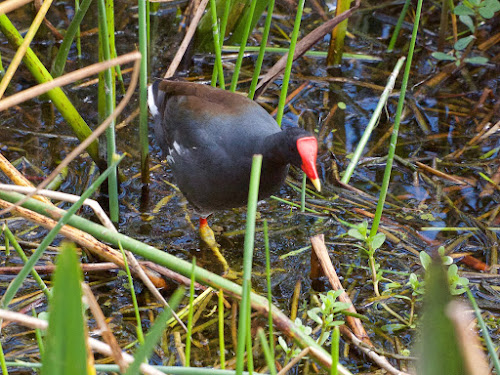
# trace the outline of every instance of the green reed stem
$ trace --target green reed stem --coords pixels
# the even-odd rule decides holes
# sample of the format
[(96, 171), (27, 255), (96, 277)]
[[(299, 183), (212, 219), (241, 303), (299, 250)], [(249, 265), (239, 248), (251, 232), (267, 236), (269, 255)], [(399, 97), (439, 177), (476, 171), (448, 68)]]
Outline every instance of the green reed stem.
[(237, 85), (240, 71), (247, 41), (249, 35), (253, 17), (257, 1), (258, 0), (251, 0), (250, 7), (247, 16), (245, 24), (244, 32), (243, 32), (239, 50), (231, 82), (230, 91), (235, 93)]
[(120, 242), (119, 244), (119, 248), (121, 252), (123, 259), (125, 272), (126, 272), (132, 300), (137, 327), (136, 326), (137, 339), (141, 346), (144, 342), (144, 335), (142, 327), (142, 321), (140, 316), (140, 312), (132, 276), (128, 263), (127, 257), (124, 250)]
[[(37, 344), (40, 358), (43, 358), (45, 351), (44, 343), (43, 338), (42, 330), (39, 328), (35, 328), (35, 337)], [(38, 317), (35, 308), (32, 308), (32, 316), (36, 318)]]
[[(4, 236), (5, 250), (5, 254), (8, 258), (10, 255), (10, 242), (7, 236)], [(3, 234), (4, 230), (5, 226), (6, 228), (6, 224), (5, 222), (0, 231), (0, 236)]]
[(387, 52), (392, 52), (394, 48), (396, 42), (401, 28), (406, 15), (410, 4), (411, 0), (405, 0), (405, 3), (401, 12), (390, 40)]
[[(223, 16), (221, 20), (220, 25), (219, 43), (221, 50), (224, 42), (226, 29), (229, 15), (232, 3), (232, 0), (226, 0), (225, 3)], [(214, 66), (212, 76), (211, 86), (215, 87), (216, 85), (217, 79), (219, 75), (219, 67), (222, 67), (222, 49), (220, 53), (221, 59), (220, 66), (216, 59)], [(225, 83), (221, 88), (225, 89)], [(213, 20), (213, 12), (211, 15)], [(217, 60), (217, 53), (216, 58)], [(217, 20), (217, 14), (216, 17)], [(215, 38), (214, 41), (215, 44)], [(214, 49), (215, 51), (215, 46)]]
[(253, 99), (261, 70), (262, 65), (265, 53), (272, 20), (272, 16), (275, 2), (275, 0), (270, 0), (268, 6), (264, 29), (262, 36), (261, 44), (259, 50), (259, 55), (258, 55), (252, 80), (248, 95), (248, 98)]
[(221, 369), (225, 369), (225, 356), (224, 323), (224, 294), (223, 289), (220, 289), (218, 295), (218, 323), (219, 343), (219, 347), (220, 365)]
[[(12, 245), (16, 251), (25, 265), (27, 263), (28, 259), (26, 255), (13, 234), (10, 230), (6, 223), (5, 223), (3, 228), (5, 236), (9, 239), (9, 241)], [(35, 269), (31, 269), (30, 271), (35, 281), (45, 295), (48, 301), (51, 298), (50, 291)]]
[(246, 336), (247, 333), (250, 307), (251, 276), (254, 244), (255, 228), (255, 223), (257, 207), (259, 185), (262, 162), (262, 155), (255, 155), (253, 156), (249, 190), (247, 212), (246, 227), (244, 245), (243, 269), (242, 286), (242, 298), (240, 306), (240, 310), (238, 326), (238, 335), (236, 361), (236, 373), (242, 375), (244, 363)]
[[(262, 349), (263, 352), (268, 366), (269, 372), (272, 375), (276, 375), (277, 373), (274, 360), (274, 353), (272, 349), (270, 347), (263, 329), (259, 328), (257, 332), (257, 335), (260, 341)], [(272, 337), (271, 340), (272, 342)]]
[(125, 155), (123, 155), (112, 163), (108, 169), (101, 174), (81, 196), (79, 200), (72, 205), (63, 216), (44, 238), (15, 278), (9, 285), (0, 301), (0, 305), (3, 309), (7, 307), (21, 286), (28, 274), (33, 268), (44, 252), (46, 248), (50, 245), (57, 235), (62, 227), (70, 221), (72, 217), (82, 205), (85, 199), (89, 198), (105, 180), (112, 171), (117, 169), (116, 167)]
[(269, 341), (272, 358), (272, 362), (274, 363), (274, 355), (275, 351), (274, 344), (273, 321), (272, 312), (272, 294), (271, 273), (271, 269), (270, 250), (269, 243), (268, 224), (267, 220), (264, 220), (263, 227), (264, 240), (266, 261), (266, 273), (267, 295), (269, 312), (268, 315), (268, 325)]
[[(78, 0), (75, 3), (75, 14), (65, 34), (56, 56), (54, 62), (51, 72), (52, 77), (56, 78), (60, 76), (64, 73), (64, 69), (71, 46), (76, 35), (79, 35), (80, 25), (92, 1), (93, 0), (83, 0), (81, 4), (77, 4)], [(81, 52), (81, 45), (80, 50), (79, 55)], [(78, 41), (80, 40), (78, 37)]]
[(297, 8), (297, 12), (294, 24), (294, 28), (292, 33), (289, 51), (287, 61), (286, 67), (284, 73), (281, 92), (279, 101), (277, 114), (276, 119), (277, 123), (281, 126), (282, 119), (283, 117), (285, 104), (291, 72), (296, 44), (298, 37), (300, 29), (301, 20), (305, 2), (305, 0), (299, 0)]
[(190, 280), (189, 306), (188, 313), (187, 334), (186, 338), (185, 355), (185, 366), (190, 366), (191, 344), (191, 338), (193, 325), (194, 297), (195, 274), (196, 266), (196, 257), (193, 257), (192, 262), (192, 270)]
[(3, 347), (0, 340), (0, 363), (1, 373), (4, 374), (8, 375), (7, 364), (5, 360), (5, 356), (4, 354)]
[[(110, 58), (116, 58), (117, 56), (116, 46), (115, 39), (115, 19), (114, 4), (114, 0), (105, 0), (106, 10), (106, 18), (108, 26), (108, 37), (110, 48)], [(112, 73), (113, 91), (114, 100), (116, 103), (116, 78), (120, 84), (121, 92), (123, 94), (126, 92), (120, 65), (116, 65), (111, 69)]]
[(223, 70), (221, 52), (221, 38), (223, 42), (223, 36), (219, 36), (219, 30), (217, 18), (216, 0), (210, 0), (210, 9), (212, 21), (212, 30), (214, 45), (215, 55), (215, 66), (217, 70), (213, 72), (211, 85), (215, 87), (217, 78), (218, 78), (219, 82), (219, 87), (225, 90), (225, 84)]
[(330, 369), (330, 375), (337, 375), (338, 373), (338, 368), (337, 368), (339, 361), (339, 349), (340, 333), (339, 328), (340, 327), (336, 326), (333, 328), (331, 340), (331, 349), (332, 365)]
[(306, 191), (307, 177), (305, 173), (303, 171), (302, 176), (301, 197), (301, 199), (300, 212), (304, 213), (305, 211), (305, 205)]
[(485, 323), (481, 314), (481, 311), (472, 293), (469, 288), (465, 286), (466, 293), (473, 308), (477, 319), (477, 323), (480, 329), (491, 359), (495, 368), (497, 374), (500, 374), (500, 361), (497, 353), (498, 347), (493, 342), (490, 335), (489, 336), (488, 328)]
[[(328, 65), (337, 65), (341, 63), (344, 46), (345, 37), (347, 30), (348, 18), (337, 25), (334, 29), (331, 35), (332, 39), (327, 60)], [(338, 0), (337, 3), (336, 14), (337, 16), (346, 11), (349, 10), (351, 4), (351, 0)]]
[[(81, 46), (81, 42), (80, 25), (81, 21), (78, 25), (76, 32), (76, 42), (77, 54), (78, 58), (80, 58), (82, 54)], [(75, 0), (75, 17), (77, 12), (78, 14), (80, 7), (80, 2), (79, 0)]]
[(147, 18), (146, 0), (138, 0), (139, 46), (139, 50), (142, 56), (139, 77), (139, 102), (140, 106), (139, 125), (139, 140), (141, 152), (141, 178), (143, 184), (148, 184), (150, 180), (149, 167), (149, 151), (148, 128), (147, 86), (148, 74), (148, 36), (147, 27), (148, 25)]
[[(107, 36), (109, 35), (107, 18), (105, 0), (98, 0), (98, 8), (100, 35), (100, 42), (102, 47), (103, 61), (110, 60), (110, 41)], [(108, 182), (109, 205), (110, 217), (113, 223), (118, 223), (119, 217), (118, 188), (117, 171), (115, 169), (111, 171)], [(104, 72), (104, 88), (105, 102), (104, 117), (107, 118), (112, 114), (115, 106), (115, 95), (113, 69), (106, 69)], [(115, 130), (115, 122), (114, 119), (106, 130), (107, 150), (107, 159), (108, 165), (111, 165), (116, 153)]]
[(358, 162), (375, 127), (378, 123), (383, 110), (385, 107), (388, 99), (394, 87), (397, 77), (405, 59), (405, 57), (401, 57), (398, 61), (391, 74), (384, 90), (369, 122), (354, 152), (349, 164), (342, 177), (341, 182), (348, 184)]
[(5, 71), (2, 60), (1, 55), (1, 51), (0, 54), (0, 77), (4, 75)]
[[(46, 93), (63, 117), (68, 123), (79, 140), (82, 141), (89, 136), (92, 132), (79, 113), (69, 100), (61, 88), (54, 88)], [(23, 59), (24, 63), (38, 83), (43, 83), (54, 79), (38, 58), (31, 48), (28, 48)], [(7, 16), (4, 14), (0, 16), (0, 30), (6, 37), (13, 46), (18, 47), (22, 44), (23, 40), (22, 36), (13, 25)], [(99, 156), (97, 139), (86, 149), (92, 158), (101, 169), (103, 164)]]
[(406, 92), (411, 68), (412, 61), (421, 13), (422, 5), (423, 0), (418, 0), (411, 41), (402, 82), (394, 123), (394, 127), (389, 146), (388, 156), (379, 198), (374, 219), (370, 232), (370, 237), (373, 238), (377, 233), (381, 218), (390, 181), (392, 166), (397, 143), (399, 127), (401, 120), (401, 116), (404, 105)]
[[(247, 364), (247, 370), (249, 374), (253, 374), (254, 370), (253, 349), (253, 342), (251, 332), (251, 304), (249, 301), (248, 308), (247, 319), (246, 326), (247, 330), (245, 334), (246, 340), (246, 349), (247, 356), (246, 360)], [(250, 302), (250, 294), (249, 292), (247, 297)]]

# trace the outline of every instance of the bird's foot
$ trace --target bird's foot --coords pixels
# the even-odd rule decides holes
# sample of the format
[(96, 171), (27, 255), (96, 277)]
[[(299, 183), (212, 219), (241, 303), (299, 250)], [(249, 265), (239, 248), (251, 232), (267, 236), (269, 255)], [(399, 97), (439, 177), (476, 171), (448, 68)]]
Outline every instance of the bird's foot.
[(199, 228), (200, 236), (204, 242), (208, 245), (215, 255), (218, 260), (221, 264), (223, 268), (223, 275), (228, 276), (232, 273), (226, 260), (220, 251), (220, 245), (216, 242), (214, 232), (210, 227), (205, 219), (200, 219), (200, 226)]

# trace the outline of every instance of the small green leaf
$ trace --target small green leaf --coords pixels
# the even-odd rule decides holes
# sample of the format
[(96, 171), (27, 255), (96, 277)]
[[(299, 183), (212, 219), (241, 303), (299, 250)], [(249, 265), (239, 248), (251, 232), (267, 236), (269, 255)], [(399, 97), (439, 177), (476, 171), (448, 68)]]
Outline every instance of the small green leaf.
[(459, 39), (454, 45), (454, 48), (458, 51), (464, 50), (475, 38), (474, 36), (470, 35), (470, 36)]
[(423, 268), (427, 270), (429, 266), (432, 262), (432, 258), (424, 251), (421, 251), (419, 254), (421, 265), (422, 263)]
[(323, 323), (321, 318), (318, 315), (316, 311), (310, 310), (308, 312), (307, 310), (307, 315), (315, 322), (320, 325)]
[(486, 19), (490, 19), (494, 17), (495, 13), (499, 11), (500, 9), (500, 2), (497, 0), (493, 0), (489, 1), (484, 1), (485, 6), (481, 8), (478, 9), (479, 13), (482, 17)]
[(288, 353), (290, 349), (288, 347), (285, 340), (280, 336), (278, 338), (278, 342), (280, 346), (281, 346), (285, 353)]
[(456, 15), (461, 16), (474, 16), (475, 14), (474, 10), (462, 4), (459, 4), (459, 5), (455, 7), (454, 12)]
[(473, 19), (470, 16), (466, 15), (461, 15), (460, 17), (459, 15), (459, 20), (464, 24), (470, 29), (470, 31), (474, 33), (475, 29), (474, 23)]
[(357, 228), (352, 228), (348, 230), (348, 235), (356, 239), (363, 241), (365, 240), (365, 236), (362, 234), (360, 232)]
[(455, 57), (442, 52), (433, 52), (431, 56), (438, 60), (445, 61), (455, 61), (456, 59)]
[(331, 327), (340, 326), (346, 323), (343, 321), (333, 321), (331, 322), (326, 326), (330, 328)]
[(481, 0), (468, 0), (473, 6), (477, 7), (481, 5)]
[(482, 17), (486, 19), (490, 19), (494, 17), (495, 12), (494, 12), (489, 8), (483, 7), (478, 9), (479, 13)]
[(500, 1), (498, 0), (486, 0), (484, 1), (483, 2), (484, 8), (486, 8), (493, 12), (497, 12), (500, 11)]
[(452, 264), (453, 264), (453, 258), (449, 256), (444, 256), (443, 255), (442, 260), (443, 265), (448, 266)]
[(337, 104), (339, 109), (345, 110), (346, 108), (346, 104), (343, 102), (338, 102)]
[(377, 233), (373, 238), (372, 243), (372, 249), (377, 250), (375, 249), (379, 249), (382, 246), (386, 239), (386, 238), (385, 234), (381, 233)]

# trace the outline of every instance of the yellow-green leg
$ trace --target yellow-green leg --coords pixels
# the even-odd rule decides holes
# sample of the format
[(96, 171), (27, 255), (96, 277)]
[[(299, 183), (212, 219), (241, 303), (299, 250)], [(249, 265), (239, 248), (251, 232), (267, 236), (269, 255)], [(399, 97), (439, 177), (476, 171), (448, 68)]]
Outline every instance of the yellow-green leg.
[(224, 275), (227, 275), (229, 273), (230, 269), (226, 260), (221, 253), (219, 249), (220, 245), (216, 242), (213, 230), (209, 226), (206, 218), (201, 218), (200, 216), (199, 223), (199, 230), (200, 236), (205, 243), (209, 246), (214, 253), (217, 258), (222, 265), (224, 270)]

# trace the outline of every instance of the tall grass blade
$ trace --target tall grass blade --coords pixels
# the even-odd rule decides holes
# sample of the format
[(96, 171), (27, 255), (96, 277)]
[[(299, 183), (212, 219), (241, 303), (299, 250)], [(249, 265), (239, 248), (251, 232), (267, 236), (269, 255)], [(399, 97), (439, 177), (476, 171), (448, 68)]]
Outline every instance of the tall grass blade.
[(139, 140), (141, 152), (141, 176), (143, 184), (148, 184), (150, 180), (149, 176), (149, 151), (148, 128), (147, 86), (148, 74), (148, 25), (147, 18), (146, 0), (138, 0), (139, 34), (139, 47), (142, 57), (140, 68), (139, 89), (139, 102), (140, 106), (139, 125)]
[(225, 342), (224, 337), (225, 339), (224, 330), (224, 292), (220, 288), (218, 296), (218, 323), (219, 343), (219, 347), (220, 365), (221, 369), (225, 369)]
[(269, 308), (268, 317), (268, 328), (270, 349), (273, 363), (274, 363), (274, 355), (275, 351), (274, 344), (273, 321), (272, 314), (272, 295), (271, 272), (270, 250), (269, 243), (268, 224), (267, 220), (264, 220), (263, 227), (264, 240), (266, 261), (266, 282), (267, 288), (268, 310)]
[(128, 263), (127, 257), (125, 252), (123, 248), (119, 242), (119, 248), (121, 252), (123, 259), (124, 268), (127, 275), (128, 284), (130, 289), (130, 292), (137, 326), (136, 331), (137, 335), (137, 339), (140, 344), (144, 344), (144, 336), (142, 327), (142, 323), (140, 315), (139, 307), (136, 294), (132, 276)]
[[(78, 58), (81, 58), (82, 53), (81, 46), (81, 41), (80, 28), (78, 25), (76, 33), (76, 42), (77, 54)], [(75, 13), (78, 13), (80, 6), (80, 2), (79, 0), (75, 0)]]
[(401, 121), (401, 117), (404, 105), (406, 92), (409, 78), (418, 29), (421, 13), (423, 0), (418, 0), (413, 29), (409, 50), (402, 81), (394, 123), (394, 127), (389, 146), (388, 155), (380, 194), (373, 223), (370, 232), (370, 237), (373, 238), (377, 233), (382, 214), (389, 185), (393, 161), (398, 138), (399, 127)]
[(1, 341), (0, 342), (0, 367), (2, 374), (4, 374), (8, 375), (8, 371), (4, 353), (3, 348)]
[(299, 0), (297, 8), (297, 12), (292, 33), (288, 56), (286, 65), (283, 77), (282, 87), (278, 106), (278, 110), (276, 119), (277, 123), (281, 126), (282, 119), (283, 117), (285, 104), (291, 72), (295, 50), (295, 48), (299, 34), (302, 15), (304, 7), (305, 0)]
[(247, 13), (246, 21), (244, 30), (241, 37), (240, 48), (236, 62), (231, 82), (230, 91), (235, 92), (237, 84), (241, 67), (245, 49), (248, 38), (257, 1), (258, 0), (251, 0), (250, 7)]
[(400, 31), (404, 20), (408, 11), (409, 6), (411, 2), (411, 0), (405, 0), (405, 3), (399, 17), (392, 35), (388, 46), (387, 52), (392, 52), (396, 43)]
[(65, 243), (57, 260), (57, 266), (53, 278), (53, 295), (49, 307), (49, 322), (46, 339), (45, 352), (42, 361), (43, 365), (41, 375), (87, 375), (87, 351), (84, 319), (83, 312), (81, 283), (83, 278), (76, 253), (76, 248), (74, 244)]
[(219, 82), (219, 87), (225, 90), (225, 84), (223, 72), (221, 52), (221, 41), (223, 41), (223, 35), (219, 35), (219, 28), (217, 20), (216, 0), (210, 0), (210, 10), (212, 22), (212, 27), (213, 41), (216, 59), (215, 58), (215, 63), (214, 72), (212, 76), (212, 80), (211, 85), (215, 87), (217, 78), (218, 78)]
[(490, 335), (487, 327), (481, 314), (481, 311), (478, 305), (474, 296), (468, 287), (465, 287), (467, 295), (471, 304), (473, 308), (481, 334), (484, 340), (490, 356), (489, 357), (495, 369), (497, 374), (500, 374), (500, 361), (499, 357), (497, 353), (498, 349), (498, 341), (496, 345), (494, 344)]
[(248, 95), (249, 99), (253, 99), (261, 70), (262, 65), (265, 53), (272, 20), (272, 16), (274, 8), (275, 0), (270, 0), (269, 2), (265, 24), (258, 56), (255, 64), (255, 68), (251, 84)]
[(428, 375), (455, 374), (465, 374), (464, 364), (460, 352), (458, 345), (457, 338), (453, 325), (445, 311), (451, 299), (449, 292), (449, 285), (446, 273), (439, 261), (433, 260), (426, 273), (426, 290), (424, 304), (424, 313), (421, 325), (421, 359), (418, 373)]
[(254, 244), (255, 228), (255, 223), (257, 207), (259, 185), (262, 162), (262, 155), (253, 155), (252, 165), (248, 198), (246, 225), (244, 244), (243, 272), (242, 285), (242, 298), (240, 306), (240, 310), (238, 326), (238, 333), (236, 361), (236, 374), (242, 374), (243, 370), (244, 362), (246, 338), (248, 327), (247, 323), (249, 318), (250, 306), (251, 276)]
[[(75, 2), (75, 14), (65, 34), (62, 42), (57, 53), (51, 72), (52, 77), (58, 77), (63, 74), (68, 55), (75, 36), (79, 34), (80, 25), (92, 1), (93, 0), (83, 0), (81, 4), (77, 5), (77, 2)], [(81, 54), (81, 45), (78, 53)]]
[(191, 339), (193, 324), (194, 300), (194, 296), (195, 290), (194, 292), (195, 279), (196, 259), (197, 258), (193, 257), (192, 262), (192, 270), (190, 279), (189, 302), (188, 316), (187, 333), (185, 351), (185, 366), (190, 367), (191, 347)]
[(405, 59), (403, 56), (398, 61), (391, 74), (384, 90), (369, 122), (365, 129), (361, 138), (357, 145), (350, 162), (342, 177), (341, 182), (348, 184), (358, 162), (372, 133), (380, 118), (381, 114), (394, 87), (397, 77)]
[(333, 328), (331, 340), (331, 350), (332, 364), (330, 370), (330, 375), (337, 375), (338, 373), (339, 355), (339, 349), (340, 333), (339, 328), (340, 327), (336, 326)]
[[(219, 44), (221, 49), (223, 45), (230, 11), (231, 10), (232, 0), (226, 0), (224, 3), (224, 12), (220, 24)], [(219, 71), (222, 71), (222, 55), (221, 57), (220, 68), (219, 66), (219, 62), (216, 60), (215, 64), (213, 69), (211, 86), (215, 87), (218, 75), (220, 74)], [(215, 36), (216, 30), (214, 26), (214, 9), (215, 11), (215, 19), (217, 19), (217, 15), (215, 5), (212, 11), (212, 2), (211, 4), (212, 30), (214, 37), (214, 44), (215, 42)], [(216, 53), (216, 59), (218, 59), (217, 52), (217, 47), (214, 46), (214, 50)], [(225, 89), (225, 85), (221, 83), (221, 88)], [(219, 53), (222, 54), (222, 52)]]
[[(331, 34), (331, 39), (328, 53), (327, 62), (327, 66), (335, 66), (341, 63), (344, 46), (344, 42), (347, 30), (348, 20), (346, 19), (336, 26), (333, 30)], [(336, 17), (350, 8), (351, 0), (338, 0), (337, 2), (336, 13)]]
[[(99, 32), (102, 55), (103, 61), (111, 60), (109, 31), (108, 27), (109, 23), (107, 15), (105, 0), (98, 0)], [(115, 106), (115, 90), (113, 69), (109, 68), (104, 71), (104, 91), (98, 92), (105, 97), (104, 118), (109, 117), (114, 110)], [(117, 170), (115, 169), (110, 172), (108, 183), (109, 205), (110, 218), (114, 223), (118, 223), (119, 217), (118, 190)], [(106, 130), (107, 152), (107, 158), (108, 166), (112, 164), (116, 152), (115, 129), (115, 121), (112, 121)]]
[(262, 328), (258, 328), (257, 335), (261, 343), (262, 349), (269, 369), (269, 373), (272, 375), (276, 375), (277, 373), (274, 361), (274, 354), (270, 347), (268, 343), (264, 332)]
[(154, 349), (154, 347), (160, 338), (164, 331), (166, 322), (171, 318), (173, 310), (177, 308), (181, 300), (184, 293), (184, 289), (179, 288), (173, 294), (169, 301), (170, 308), (165, 308), (163, 312), (157, 317), (153, 325), (146, 336), (144, 344), (140, 346), (134, 356), (134, 362), (130, 364), (125, 375), (132, 375), (139, 374), (139, 368), (142, 362), (143, 362), (150, 356)]
[[(13, 234), (10, 230), (6, 223), (5, 223), (3, 228), (6, 239), (8, 239), (25, 265), (27, 261), (29, 260)], [(41, 278), (35, 269), (31, 269), (31, 274), (37, 284), (48, 299), (50, 298), (50, 292), (45, 283)]]

